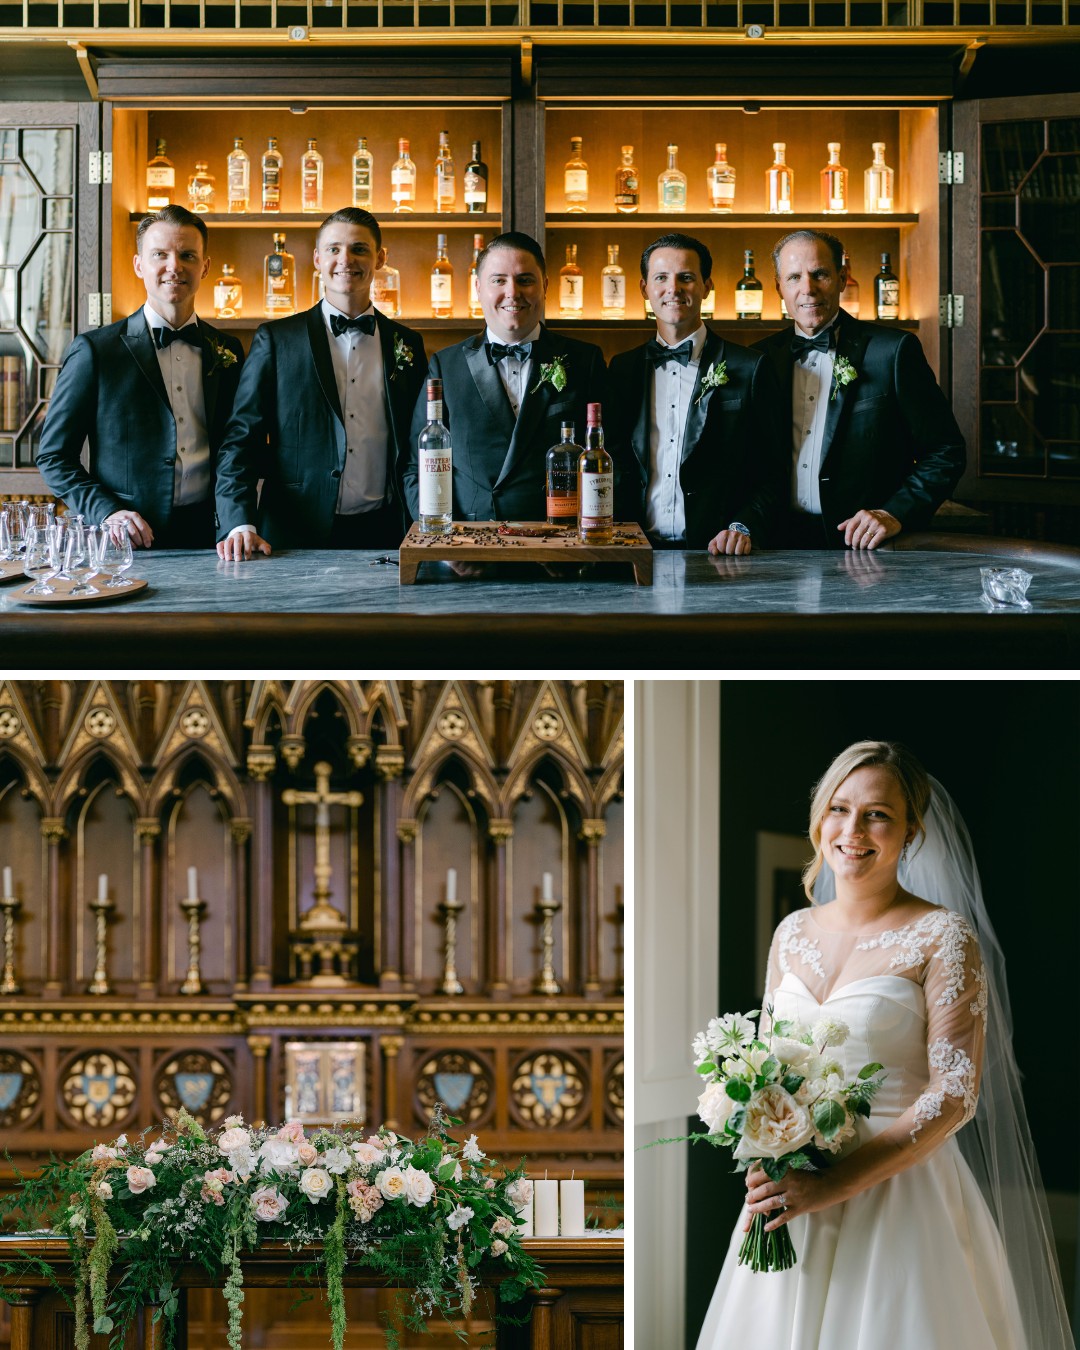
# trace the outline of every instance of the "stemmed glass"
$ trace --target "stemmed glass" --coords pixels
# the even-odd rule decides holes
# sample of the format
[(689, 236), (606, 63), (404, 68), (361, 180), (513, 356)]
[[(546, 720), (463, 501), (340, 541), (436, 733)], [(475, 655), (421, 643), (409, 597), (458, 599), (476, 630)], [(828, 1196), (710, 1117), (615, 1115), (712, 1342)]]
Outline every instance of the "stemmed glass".
[(22, 570), (29, 577), (36, 579), (38, 584), (26, 590), (25, 595), (44, 595), (55, 594), (55, 589), (45, 584), (47, 580), (55, 576), (61, 564), (58, 555), (56, 533), (54, 527), (31, 525), (26, 530), (26, 539)]
[(125, 531), (120, 535), (113, 535), (107, 525), (102, 524), (98, 541), (98, 571), (113, 578), (106, 583), (106, 589), (129, 587), (133, 583), (124, 579), (121, 574), (133, 565), (133, 549), (130, 535)]
[(99, 572), (96, 528), (92, 526), (87, 530), (80, 515), (74, 524), (67, 529), (64, 550), (64, 571), (77, 582), (70, 592), (71, 597), (80, 597), (99, 593), (97, 589), (89, 584), (91, 578)]
[[(0, 562), (11, 562), (14, 558), (14, 547), (12, 543), (9, 520), (9, 511), (5, 509), (0, 512)], [(6, 575), (5, 570), (0, 567), (0, 576)]]

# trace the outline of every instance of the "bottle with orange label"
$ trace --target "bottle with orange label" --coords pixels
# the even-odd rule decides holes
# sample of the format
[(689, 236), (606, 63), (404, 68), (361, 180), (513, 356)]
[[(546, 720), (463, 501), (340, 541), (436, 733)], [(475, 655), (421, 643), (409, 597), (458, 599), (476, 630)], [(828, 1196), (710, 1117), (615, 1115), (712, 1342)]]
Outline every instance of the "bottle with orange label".
[(584, 449), (574, 441), (575, 426), (573, 422), (561, 422), (561, 440), (549, 449), (546, 456), (546, 498), (548, 523), (558, 525), (576, 525), (578, 513), (578, 461)]

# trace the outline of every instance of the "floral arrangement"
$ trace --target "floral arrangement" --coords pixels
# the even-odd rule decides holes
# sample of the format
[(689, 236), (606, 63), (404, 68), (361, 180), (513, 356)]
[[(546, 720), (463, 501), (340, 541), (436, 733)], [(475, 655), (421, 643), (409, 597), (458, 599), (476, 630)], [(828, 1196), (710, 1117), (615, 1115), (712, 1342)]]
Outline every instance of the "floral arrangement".
[(394, 379), (399, 372), (414, 364), (414, 354), (412, 349), (403, 339), (400, 334), (395, 334), (393, 345), (393, 355), (394, 367), (389, 378)]
[(699, 403), (714, 389), (726, 385), (729, 379), (726, 369), (726, 361), (721, 361), (712, 365), (704, 374), (701, 379), (700, 390), (695, 401), (695, 405)]
[(226, 369), (237, 363), (236, 353), (222, 343), (209, 340), (209, 345), (213, 360), (207, 372), (208, 375), (214, 374), (219, 368)]
[[(414, 1289), (403, 1314), (406, 1328), (421, 1332), (429, 1315), (468, 1316), (479, 1282), (477, 1269), (484, 1260), (497, 1260), (511, 1271), (499, 1284), (500, 1298), (511, 1303), (542, 1282), (542, 1273), (524, 1250), (517, 1232), (518, 1209), (529, 1201), (532, 1186), (519, 1169), (498, 1175), (473, 1134), (459, 1146), (445, 1129), (460, 1122), (435, 1113), (427, 1137), (413, 1141), (384, 1128), (374, 1133), (344, 1128), (318, 1129), (309, 1136), (297, 1120), (278, 1128), (252, 1129), (237, 1115), (208, 1132), (184, 1110), (157, 1138), (99, 1144), (71, 1162), (51, 1161), (36, 1182), (23, 1178), (22, 1194), (7, 1203), (7, 1212), (20, 1209), (23, 1224), (36, 1229), (44, 1217), (69, 1240), (77, 1272), (75, 1346), (88, 1350), (91, 1332), (111, 1335), (112, 1347), (121, 1347), (141, 1305), (161, 1305), (167, 1350), (173, 1345), (178, 1299), (172, 1272), (179, 1261), (196, 1261), (213, 1275), (223, 1274), (230, 1348), (242, 1350), (243, 1254), (270, 1242), (323, 1250), (306, 1274), (324, 1273), (334, 1350), (342, 1350), (346, 1331), (343, 1278), (348, 1261), (363, 1263)], [(110, 1270), (122, 1260), (124, 1275), (110, 1287)]]
[(838, 354), (834, 361), (832, 390), (830, 401), (834, 401), (840, 389), (846, 386), (858, 378), (858, 372), (848, 358)]
[(562, 392), (566, 387), (568, 380), (566, 368), (566, 358), (565, 354), (553, 358), (551, 362), (541, 364), (539, 378), (536, 384), (529, 392), (534, 394), (546, 383), (550, 384), (557, 392)]

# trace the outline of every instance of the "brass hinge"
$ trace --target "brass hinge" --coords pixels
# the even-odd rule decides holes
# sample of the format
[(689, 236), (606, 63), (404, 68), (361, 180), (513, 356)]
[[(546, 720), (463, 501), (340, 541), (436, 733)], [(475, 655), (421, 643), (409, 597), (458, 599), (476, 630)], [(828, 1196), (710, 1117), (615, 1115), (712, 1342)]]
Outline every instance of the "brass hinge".
[(963, 326), (964, 320), (964, 296), (956, 294), (939, 295), (939, 322), (941, 326), (951, 328)]
[(939, 153), (939, 184), (954, 185), (964, 184), (964, 151), (946, 151)]

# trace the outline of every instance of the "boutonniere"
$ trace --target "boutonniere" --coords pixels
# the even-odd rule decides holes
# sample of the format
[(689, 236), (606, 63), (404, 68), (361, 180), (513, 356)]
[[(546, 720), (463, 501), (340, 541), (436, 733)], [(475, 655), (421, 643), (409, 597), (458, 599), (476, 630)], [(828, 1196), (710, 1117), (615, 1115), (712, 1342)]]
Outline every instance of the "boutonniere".
[(724, 386), (728, 383), (728, 377), (726, 369), (726, 360), (715, 363), (706, 371), (702, 378), (699, 394), (695, 400), (695, 406), (701, 402), (713, 389)]
[(391, 379), (395, 378), (398, 373), (407, 367), (411, 367), (414, 362), (414, 351), (409, 347), (398, 333), (394, 338), (393, 349), (393, 356), (394, 368), (391, 374)]
[(540, 365), (540, 375), (536, 385), (528, 392), (535, 393), (546, 383), (550, 384), (557, 392), (562, 392), (567, 385), (566, 356), (562, 355), (554, 358), (551, 362)]
[(839, 355), (834, 359), (833, 374), (833, 386), (830, 401), (834, 401), (840, 388), (846, 386), (859, 377), (856, 369), (846, 357)]
[(212, 375), (219, 369), (227, 369), (236, 363), (238, 359), (234, 351), (223, 344), (209, 340), (209, 349), (213, 358), (207, 374)]

